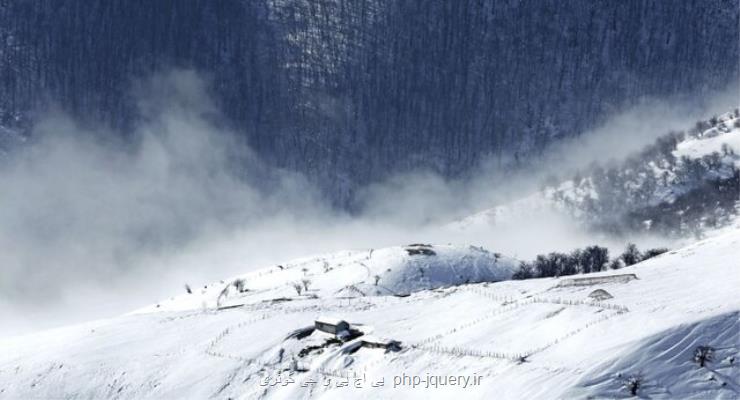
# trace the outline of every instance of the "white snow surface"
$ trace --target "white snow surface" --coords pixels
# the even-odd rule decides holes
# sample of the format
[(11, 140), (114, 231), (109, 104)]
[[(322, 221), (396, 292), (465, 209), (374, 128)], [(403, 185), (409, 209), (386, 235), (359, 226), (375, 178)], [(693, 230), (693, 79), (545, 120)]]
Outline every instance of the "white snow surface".
[[(138, 310), (133, 313), (194, 310), (269, 302), (275, 300), (284, 301), (331, 297), (348, 298), (383, 295), (402, 296), (425, 289), (433, 289), (471, 282), (486, 282), (508, 280), (519, 265), (519, 261), (475, 246), (465, 246), (413, 244), (408, 246), (399, 246), (380, 249), (344, 251), (299, 259), (214, 283), (192, 288), (193, 294), (184, 294)], [(431, 250), (435, 255), (410, 255), (408, 251)], [(234, 284), (238, 280), (243, 280), (246, 291), (239, 292)], [(300, 295), (295, 288), (295, 284), (302, 287)]]
[(672, 153), (677, 157), (686, 156), (690, 158), (699, 158), (716, 152), (722, 154), (724, 145), (735, 153), (731, 156), (725, 155), (725, 163), (733, 163), (736, 167), (740, 168), (740, 128), (735, 125), (739, 118), (729, 114), (721, 117), (719, 125), (706, 131), (699, 137), (686, 140), (678, 144), (676, 150)]
[[(740, 394), (738, 356), (740, 349), (740, 228), (623, 269), (588, 276), (636, 273), (638, 280), (581, 287), (557, 287), (559, 278), (461, 284), (458, 279), (498, 277), (498, 267), (515, 261), (472, 248), (433, 246), (436, 256), (408, 255), (402, 247), (373, 251), (351, 251), (305, 259), (243, 276), (247, 292), (222, 295), (222, 310), (213, 309), (219, 293), (232, 280), (168, 300), (129, 315), (0, 340), (0, 399), (66, 398), (123, 399), (355, 399), (474, 398), (489, 399), (630, 398), (622, 383), (633, 375), (642, 375), (641, 399), (736, 399)], [(401, 342), (401, 351), (359, 347), (362, 337), (340, 344), (328, 334), (310, 329), (319, 315), (347, 320), (356, 331)], [(404, 376), (432, 381), (429, 376), (455, 376), (462, 384), (433, 387), (398, 385)], [(703, 368), (692, 361), (693, 351), (701, 344), (715, 348), (714, 359)], [(313, 281), (307, 294), (298, 295), (288, 284), (305, 276)], [(381, 274), (379, 285), (389, 285), (380, 295), (340, 289), (359, 284), (358, 291), (373, 292), (375, 274)], [(593, 302), (587, 295), (599, 287), (614, 297), (603, 302)], [(279, 371), (295, 371), (291, 378), (276, 382)], [(388, 295), (391, 291), (402, 292), (406, 297)]]

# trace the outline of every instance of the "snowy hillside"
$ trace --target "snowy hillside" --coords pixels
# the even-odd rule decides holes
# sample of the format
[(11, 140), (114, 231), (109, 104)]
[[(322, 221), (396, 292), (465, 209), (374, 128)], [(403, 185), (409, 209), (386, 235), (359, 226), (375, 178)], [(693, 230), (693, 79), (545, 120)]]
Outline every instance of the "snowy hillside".
[[(300, 260), (235, 278), (244, 280), (243, 291), (228, 292), (219, 311), (214, 305), (224, 287), (237, 288), (231, 279), (124, 316), (0, 341), (0, 399), (61, 398), (161, 398), (278, 399), (321, 398), (447, 398), (455, 393), (472, 399), (628, 398), (627, 381), (640, 382), (639, 396), (655, 399), (738, 398), (740, 371), (736, 357), (740, 351), (740, 297), (736, 296), (740, 281), (740, 229), (731, 231), (621, 270), (585, 275), (589, 278), (628, 275), (620, 279), (572, 281), (583, 276), (488, 283), (460, 283), (505, 278), (513, 261), (475, 248), (413, 246), (361, 252), (346, 252)], [(312, 327), (319, 316), (346, 320), (350, 324), (343, 341)], [(713, 355), (703, 368), (691, 359), (698, 346), (712, 346)], [(310, 278), (309, 289), (299, 296), (289, 283)], [(400, 348), (381, 349), (372, 344), (400, 341)], [(597, 288), (607, 292), (602, 298), (590, 297)], [(375, 288), (382, 294), (398, 292), (399, 296), (373, 296)]]
[(733, 164), (737, 167), (740, 167), (740, 115), (736, 113), (728, 113), (718, 117), (713, 127), (704, 131), (698, 136), (686, 140), (678, 144), (673, 154), (677, 157), (686, 156), (695, 159), (710, 155), (714, 153), (723, 154), (723, 160), (725, 164)]
[(506, 225), (524, 217), (531, 218), (534, 213), (542, 216), (557, 215), (573, 217), (590, 227), (610, 233), (639, 232), (653, 232), (675, 237), (700, 236), (702, 232), (730, 224), (740, 211), (740, 112), (737, 110), (699, 122), (687, 132), (671, 132), (659, 138), (655, 143), (620, 163), (606, 163), (592, 167), (520, 200), (494, 207), (452, 223), (452, 228), (467, 229), (489, 225)]
[(519, 262), (475, 246), (466, 247), (420, 244), (372, 250), (339, 252), (296, 260), (204, 286), (200, 288), (190, 289), (192, 293), (174, 297), (136, 312), (177, 311), (230, 306), (237, 304), (252, 304), (261, 302), (302, 300), (330, 297), (349, 298), (384, 295), (403, 296), (426, 289), (433, 289), (474, 282), (490, 282), (510, 279)]

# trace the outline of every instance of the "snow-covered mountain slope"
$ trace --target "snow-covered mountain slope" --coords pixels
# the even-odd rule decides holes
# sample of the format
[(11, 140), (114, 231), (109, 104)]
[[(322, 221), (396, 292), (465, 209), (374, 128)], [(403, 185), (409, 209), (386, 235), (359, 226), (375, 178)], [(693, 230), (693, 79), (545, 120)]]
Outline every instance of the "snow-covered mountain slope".
[[(372, 252), (349, 252), (303, 260), (244, 276), (247, 291), (227, 297), (229, 304), (216, 311), (217, 288), (180, 297), (137, 313), (0, 341), (0, 399), (61, 398), (150, 398), (289, 399), (312, 398), (448, 398), (453, 394), (468, 398), (529, 399), (629, 397), (623, 383), (639, 373), (642, 385), (638, 392), (644, 399), (736, 398), (740, 395), (738, 357), (740, 350), (740, 297), (736, 294), (740, 283), (740, 230), (734, 230), (627, 268), (584, 276), (456, 285), (432, 290), (418, 290), (435, 285), (413, 276), (414, 268), (427, 268), (425, 275), (455, 277), (460, 273), (482, 278), (497, 271), (483, 265), (497, 258), (479, 250), (433, 246), (436, 255), (410, 255), (401, 247)], [(370, 275), (384, 272), (379, 283), (407, 292), (410, 296), (348, 296), (337, 290), (358, 282), (374, 288)], [(319, 315), (347, 320), (358, 337), (341, 343), (331, 335), (311, 328)], [(370, 336), (401, 341), (398, 352), (359, 345)], [(697, 346), (714, 347), (714, 358), (702, 368), (691, 360)], [(306, 275), (313, 281), (307, 295), (298, 295), (285, 285)], [(575, 281), (571, 279), (607, 277), (617, 274), (634, 274), (637, 279)], [(596, 289), (604, 289), (612, 298), (596, 300), (588, 296)]]
[(574, 217), (585, 225), (605, 232), (652, 232), (678, 237), (699, 236), (702, 232), (729, 224), (740, 211), (740, 111), (736, 110), (699, 123), (687, 132), (672, 132), (659, 138), (655, 143), (620, 163), (594, 166), (556, 184), (548, 185), (541, 190), (520, 200), (494, 207), (452, 223), (452, 228), (467, 229), (490, 225), (501, 225), (537, 214), (541, 216), (556, 215)]
[(690, 138), (681, 142), (676, 145), (676, 150), (673, 151), (673, 155), (677, 157), (687, 157), (696, 159), (716, 153), (722, 154), (724, 164), (733, 164), (737, 167), (740, 167), (740, 116), (736, 113), (728, 113), (716, 118), (718, 119), (713, 127), (704, 131), (699, 136)]

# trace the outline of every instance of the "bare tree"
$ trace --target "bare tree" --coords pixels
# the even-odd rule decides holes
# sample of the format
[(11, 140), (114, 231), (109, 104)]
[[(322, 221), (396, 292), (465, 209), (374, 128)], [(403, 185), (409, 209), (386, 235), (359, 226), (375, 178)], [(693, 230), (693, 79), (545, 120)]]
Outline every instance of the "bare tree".
[(635, 264), (641, 261), (642, 255), (634, 243), (628, 243), (624, 251), (621, 256), (622, 261), (624, 262), (625, 266), (630, 266)]
[(303, 290), (303, 285), (302, 287), (301, 283), (293, 283), (292, 286), (294, 288), (298, 295), (301, 295)]
[(246, 289), (245, 287), (246, 281), (243, 279), (235, 279), (232, 284), (238, 292), (242, 293), (247, 290)]
[(301, 280), (301, 284), (302, 284), (304, 292), (309, 290), (310, 283), (311, 285), (311, 280), (305, 278)]
[(642, 373), (638, 373), (628, 376), (624, 381), (624, 388), (633, 396), (637, 395), (638, 392), (644, 383), (644, 379)]
[(518, 270), (513, 274), (512, 278), (516, 280), (529, 279), (534, 277), (534, 273), (533, 268), (531, 263), (522, 262)]
[(643, 261), (660, 255), (670, 250), (666, 248), (652, 248), (654, 249), (649, 249), (645, 251), (642, 255), (641, 261)]
[(706, 363), (713, 361), (714, 357), (714, 348), (710, 346), (700, 346), (695, 349), (693, 357), (694, 362), (698, 363), (700, 367), (704, 367)]

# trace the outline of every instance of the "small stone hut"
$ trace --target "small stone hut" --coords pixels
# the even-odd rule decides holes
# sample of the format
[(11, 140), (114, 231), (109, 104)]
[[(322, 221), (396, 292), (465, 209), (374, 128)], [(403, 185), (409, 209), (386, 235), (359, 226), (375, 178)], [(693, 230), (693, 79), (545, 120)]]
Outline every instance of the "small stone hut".
[(336, 335), (344, 331), (349, 331), (349, 323), (343, 320), (337, 318), (327, 317), (320, 317), (315, 320), (315, 327), (317, 330)]

